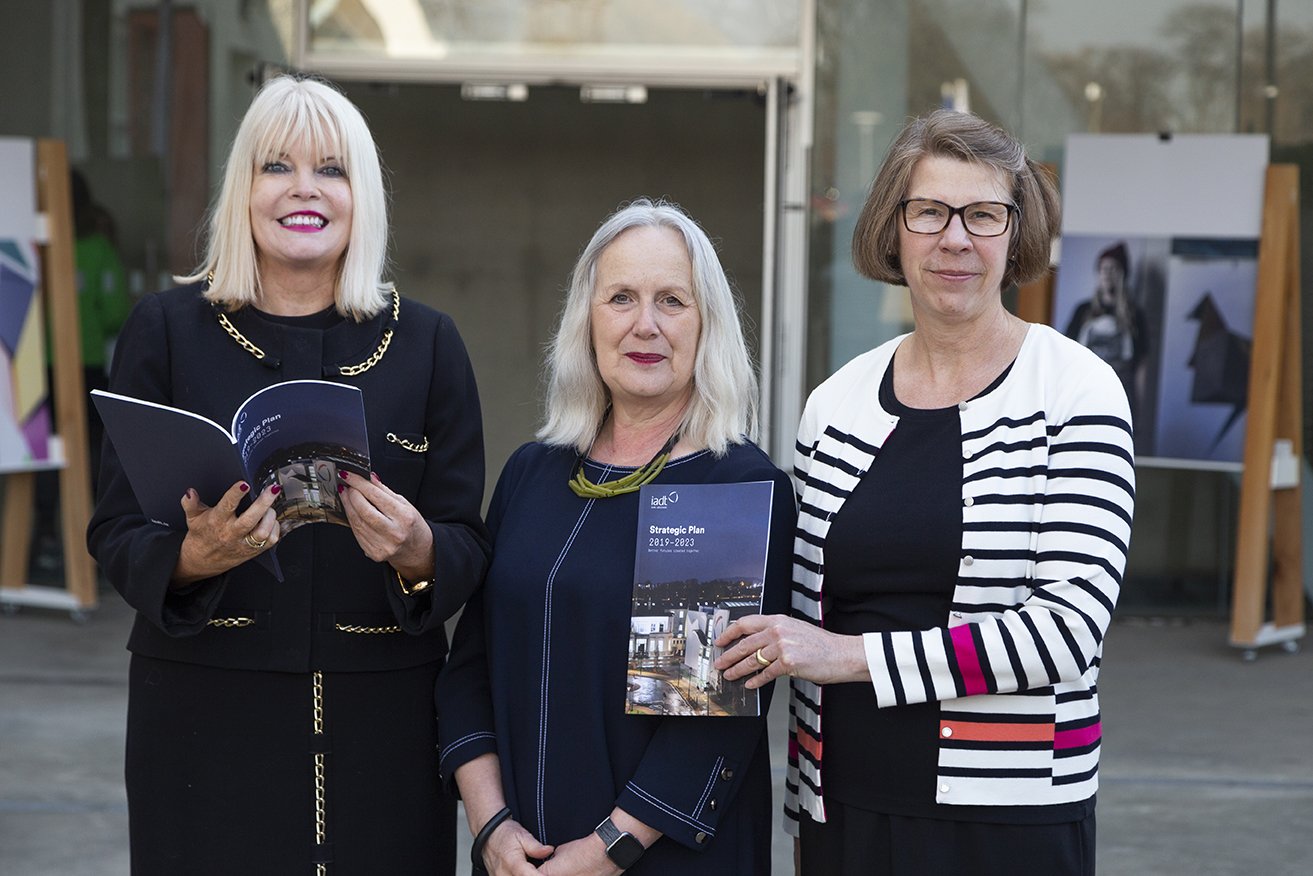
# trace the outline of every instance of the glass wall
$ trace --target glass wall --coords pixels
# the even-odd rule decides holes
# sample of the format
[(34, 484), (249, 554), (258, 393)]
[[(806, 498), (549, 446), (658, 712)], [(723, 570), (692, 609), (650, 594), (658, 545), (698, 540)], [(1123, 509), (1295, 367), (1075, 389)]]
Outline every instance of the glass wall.
[[(905, 290), (865, 281), (851, 267), (851, 232), (871, 180), (893, 136), (907, 118), (944, 105), (971, 110), (1019, 135), (1034, 157), (1061, 169), (1066, 137), (1073, 133), (1268, 133), (1273, 161), (1299, 164), (1302, 178), (1303, 326), (1305, 362), (1313, 358), (1313, 4), (1287, 0), (1177, 0), (1076, 3), (1034, 0), (817, 0), (816, 111), (812, 172), (807, 385), (812, 388), (846, 360), (912, 327)], [(1226, 608), (1238, 475), (1141, 468), (1136, 533), (1124, 604), (1142, 608), (1220, 612)], [(1305, 450), (1313, 449), (1313, 381), (1305, 381)]]
[(479, 0), (389, 0), (385, 2), (312, 3), (308, 10), (307, 58), (334, 66), (356, 59), (425, 65), (431, 74), (435, 64), (487, 74), (541, 73), (548, 68), (579, 69), (591, 65), (648, 72), (656, 70), (684, 71), (719, 66), (772, 64), (788, 70), (796, 61), (801, 9), (800, 0)]

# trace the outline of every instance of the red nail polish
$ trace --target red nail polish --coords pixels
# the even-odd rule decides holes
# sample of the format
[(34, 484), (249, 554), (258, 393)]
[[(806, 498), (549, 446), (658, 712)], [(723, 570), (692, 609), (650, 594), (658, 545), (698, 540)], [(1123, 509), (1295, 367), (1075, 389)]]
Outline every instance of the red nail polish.
[(275, 484), (270, 487), (272, 495), (279, 495), (282, 491), (282, 486)]
[(337, 488), (337, 492), (341, 494), (346, 491), (344, 490), (346, 489), (345, 485), (339, 484)]
[(240, 491), (244, 493), (248, 492), (250, 488), (249, 484), (243, 481), (240, 485)]
[(338, 477), (343, 480), (348, 480), (349, 474), (347, 471), (338, 469)]

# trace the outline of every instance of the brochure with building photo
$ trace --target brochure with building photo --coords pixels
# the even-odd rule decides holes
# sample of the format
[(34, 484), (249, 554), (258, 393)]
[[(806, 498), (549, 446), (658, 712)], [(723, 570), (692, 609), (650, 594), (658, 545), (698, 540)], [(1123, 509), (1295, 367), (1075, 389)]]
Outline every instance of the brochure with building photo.
[(761, 610), (772, 506), (772, 481), (720, 484), (648, 485), (641, 488), (628, 660), (626, 713), (671, 716), (759, 716), (759, 691), (746, 689), (743, 680), (729, 682), (712, 666), (722, 650), (712, 644), (732, 621)]
[[(186, 410), (100, 390), (91, 393), (104, 425), (144, 514), (154, 522), (177, 529), (187, 528), (180, 501), (187, 488), (196, 489), (202, 501), (211, 507), (239, 480), (250, 482), (252, 498), (276, 482), (282, 489), (274, 504), (281, 536), (306, 523), (329, 522), (348, 525), (337, 489), (339, 469), (368, 478), (371, 470), (362, 392), (356, 387), (319, 380), (300, 380), (274, 384), (250, 396), (236, 410), (230, 428)], [(273, 557), (266, 564), (280, 577)]]

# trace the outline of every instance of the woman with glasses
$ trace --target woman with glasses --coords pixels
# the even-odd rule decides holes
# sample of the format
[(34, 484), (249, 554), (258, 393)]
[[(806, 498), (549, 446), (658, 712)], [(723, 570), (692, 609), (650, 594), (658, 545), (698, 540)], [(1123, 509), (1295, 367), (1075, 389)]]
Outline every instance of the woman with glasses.
[(1134, 489), (1131, 425), (1126, 395), (1116, 374), (1093, 353), (1048, 326), (1026, 324), (1003, 308), (1002, 288), (1043, 275), (1060, 208), (1053, 184), (1012, 136), (968, 113), (938, 111), (910, 123), (897, 137), (873, 185), (854, 232), (854, 260), (863, 275), (909, 288), (915, 329), (854, 359), (814, 391), (806, 405), (795, 450), (800, 512), (795, 549), (792, 615), (743, 618), (717, 642), (730, 646), (716, 665), (754, 686), (792, 675), (790, 764), (786, 788), (786, 824), (799, 838), (801, 872), (806, 874), (1043, 873), (1047, 876), (1087, 876), (1094, 872), (1094, 811), (1101, 724), (1096, 690), (1103, 640), (1118, 593), (1130, 534)]

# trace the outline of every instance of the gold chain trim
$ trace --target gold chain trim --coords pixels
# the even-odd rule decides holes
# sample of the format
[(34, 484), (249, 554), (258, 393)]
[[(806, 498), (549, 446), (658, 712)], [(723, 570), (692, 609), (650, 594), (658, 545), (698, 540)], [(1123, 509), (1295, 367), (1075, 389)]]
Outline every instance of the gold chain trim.
[(349, 624), (335, 624), (335, 629), (342, 632), (360, 634), (383, 634), (398, 633), (402, 631), (401, 627), (397, 626), (364, 626)]
[(215, 618), (207, 621), (207, 625), (222, 628), (239, 628), (253, 625), (255, 623), (254, 619), (245, 617), (231, 617), (227, 618)]
[[(345, 376), (356, 376), (372, 368), (384, 355), (388, 350), (393, 334), (393, 329), (389, 328), (385, 331), (378, 347), (368, 359), (356, 366), (347, 366), (339, 368), (339, 373)], [(399, 309), (400, 301), (399, 292), (394, 288), (392, 292), (393, 299), (392, 320), (395, 324), (399, 319)]]
[(418, 445), (406, 439), (400, 438), (394, 433), (390, 432), (385, 436), (389, 442), (396, 443), (404, 449), (419, 454), (425, 453), (429, 448), (429, 441), (425, 435), (423, 443)]
[(384, 334), (379, 346), (373, 354), (361, 364), (354, 366), (346, 366), (339, 368), (339, 373), (344, 376), (356, 376), (372, 368), (383, 356), (387, 352), (393, 333), (393, 329), (387, 329)]
[[(322, 752), (314, 754), (315, 836), (316, 844), (322, 846), (326, 841), (326, 777), (325, 756)], [(324, 731), (323, 673), (317, 671), (312, 674), (313, 692), (313, 734), (322, 735)], [(317, 868), (317, 874), (327, 874), (327, 866), (321, 863)]]
[[(338, 372), (344, 376), (358, 376), (371, 368), (381, 360), (389, 348), (394, 332), (393, 328), (388, 328), (384, 333), (377, 348), (368, 359), (358, 365), (341, 367)], [(221, 310), (217, 315), (221, 326), (240, 346), (259, 360), (264, 360), (266, 353), (243, 335), (231, 322)], [(394, 288), (392, 292), (392, 319), (394, 323), (399, 321), (400, 293)], [(208, 279), (212, 283), (213, 277), (212, 273)]]
[(321, 672), (317, 671), (312, 674), (313, 688), (313, 734), (322, 735), (324, 731), (323, 686)]
[(227, 318), (226, 314), (219, 312), (218, 317), (220, 324), (231, 337), (238, 342), (241, 347), (252, 354), (257, 360), (261, 360), (265, 358), (264, 351), (247, 339)]
[(325, 804), (326, 796), (325, 757), (323, 753), (314, 754), (316, 822), (315, 828), (316, 844), (323, 845), (326, 839), (326, 831)]

